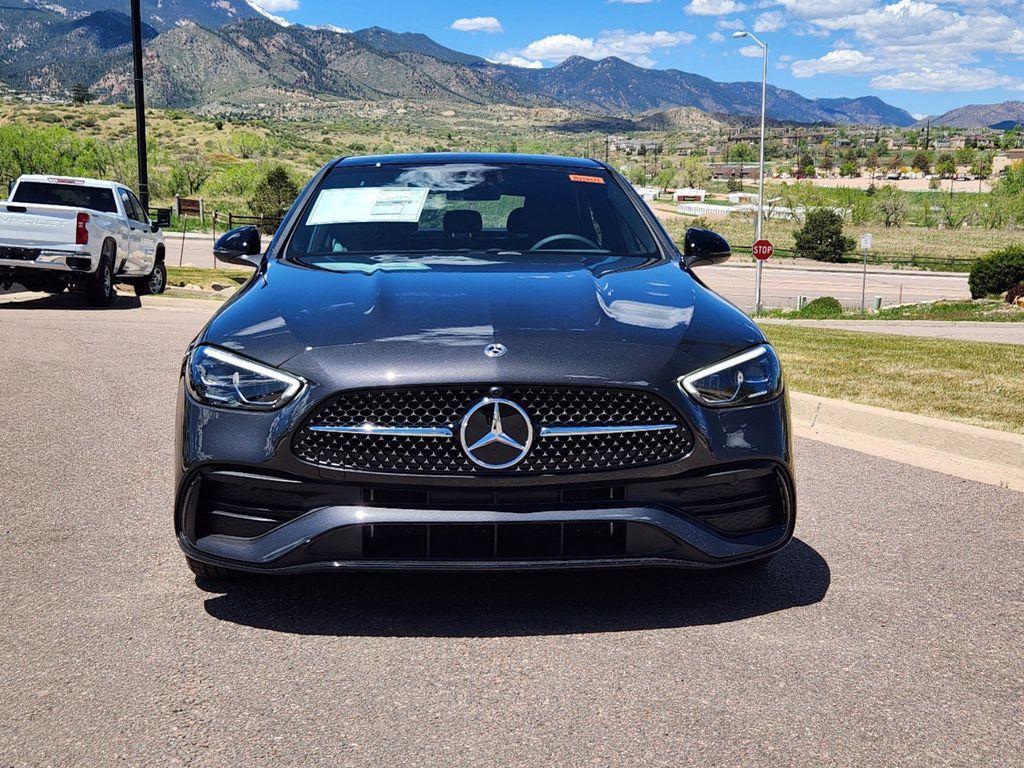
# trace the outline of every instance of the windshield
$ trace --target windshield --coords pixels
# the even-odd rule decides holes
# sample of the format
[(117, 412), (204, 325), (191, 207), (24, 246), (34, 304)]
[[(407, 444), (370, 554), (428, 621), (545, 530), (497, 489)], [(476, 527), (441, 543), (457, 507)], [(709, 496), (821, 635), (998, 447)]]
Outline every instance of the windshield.
[(602, 169), (504, 164), (445, 164), (340, 166), (330, 171), (305, 211), (287, 249), (287, 258), (327, 268), (347, 254), (445, 253), (482, 252), (516, 255), (530, 251), (649, 257), (658, 253), (655, 240), (642, 216), (618, 184)]

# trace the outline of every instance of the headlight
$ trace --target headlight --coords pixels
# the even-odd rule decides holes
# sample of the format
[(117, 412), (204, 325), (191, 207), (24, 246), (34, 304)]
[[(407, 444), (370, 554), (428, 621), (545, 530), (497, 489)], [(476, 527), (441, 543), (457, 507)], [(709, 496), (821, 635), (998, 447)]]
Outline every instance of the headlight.
[(710, 407), (727, 407), (757, 404), (774, 398), (782, 392), (783, 386), (781, 366), (777, 357), (770, 346), (762, 345), (682, 377), (678, 381), (679, 387), (701, 404)]
[(215, 347), (199, 346), (192, 352), (188, 362), (187, 381), (189, 390), (193, 397), (206, 404), (225, 408), (266, 411), (280, 408), (294, 397), (304, 385), (303, 379)]

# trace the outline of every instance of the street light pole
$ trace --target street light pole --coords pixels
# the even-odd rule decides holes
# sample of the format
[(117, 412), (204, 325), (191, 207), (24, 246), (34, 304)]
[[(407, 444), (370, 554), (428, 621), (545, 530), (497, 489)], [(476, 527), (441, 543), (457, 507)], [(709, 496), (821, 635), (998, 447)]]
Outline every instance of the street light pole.
[[(760, 126), (759, 171), (758, 198), (756, 220), (755, 241), (762, 240), (763, 225), (765, 171), (766, 98), (768, 45), (748, 31), (738, 31), (732, 36), (736, 39), (748, 37), (756, 43), (762, 50), (762, 90)], [(758, 258), (756, 262), (755, 313), (759, 314), (761, 310), (761, 283), (763, 262)]]
[(149, 202), (149, 195), (145, 114), (145, 104), (143, 74), (141, 14), (140, 5), (140, 0), (131, 0), (131, 12), (134, 70), (134, 92), (136, 119), (138, 175), (138, 195), (144, 209), (148, 212)]

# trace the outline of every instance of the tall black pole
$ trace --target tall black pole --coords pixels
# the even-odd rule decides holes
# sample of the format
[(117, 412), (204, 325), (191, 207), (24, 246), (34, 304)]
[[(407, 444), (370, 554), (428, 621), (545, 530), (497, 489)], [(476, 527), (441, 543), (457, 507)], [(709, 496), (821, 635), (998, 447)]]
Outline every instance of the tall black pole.
[(143, 73), (141, 19), (140, 0), (131, 0), (134, 70), (134, 89), (136, 120), (138, 171), (138, 194), (143, 207), (148, 210), (149, 199), (145, 114), (145, 105)]

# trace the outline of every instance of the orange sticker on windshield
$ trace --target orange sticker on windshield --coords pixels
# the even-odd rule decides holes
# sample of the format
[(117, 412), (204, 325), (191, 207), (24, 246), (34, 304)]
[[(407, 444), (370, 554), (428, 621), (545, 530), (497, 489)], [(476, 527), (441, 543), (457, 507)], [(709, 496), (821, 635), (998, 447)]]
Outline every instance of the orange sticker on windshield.
[(576, 182), (599, 184), (605, 184), (604, 178), (599, 176), (582, 175), (578, 174), (569, 174), (570, 180)]

